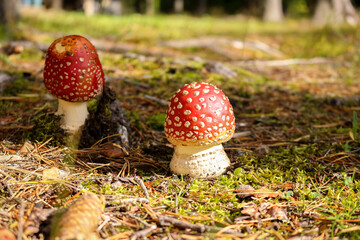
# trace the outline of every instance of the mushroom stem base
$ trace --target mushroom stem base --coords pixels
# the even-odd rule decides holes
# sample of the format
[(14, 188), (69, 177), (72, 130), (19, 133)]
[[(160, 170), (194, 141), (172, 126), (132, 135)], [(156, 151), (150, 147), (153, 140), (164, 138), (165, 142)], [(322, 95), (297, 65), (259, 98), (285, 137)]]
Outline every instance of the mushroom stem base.
[(88, 113), (87, 106), (86, 102), (70, 102), (59, 99), (58, 110), (55, 114), (58, 115), (63, 115), (62, 120), (61, 127), (69, 133), (69, 137), (70, 137), (69, 141), (72, 142), (78, 142), (80, 139), (80, 133), (82, 128), (81, 128), (84, 124), (87, 117), (88, 117)]
[(192, 177), (211, 177), (218, 176), (223, 173), (230, 164), (230, 161), (225, 152), (222, 144), (212, 146), (176, 146), (174, 154), (172, 159), (170, 163), (170, 168), (173, 173), (178, 174), (186, 174)]

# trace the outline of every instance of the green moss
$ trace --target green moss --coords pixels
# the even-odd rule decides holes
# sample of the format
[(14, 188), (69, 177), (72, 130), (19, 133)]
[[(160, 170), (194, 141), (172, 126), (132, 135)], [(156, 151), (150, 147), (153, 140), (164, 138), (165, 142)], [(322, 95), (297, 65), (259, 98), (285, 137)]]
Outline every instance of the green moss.
[(12, 63), (11, 62), (7, 55), (0, 53), (0, 62), (1, 62), (8, 65)]
[(150, 126), (152, 129), (160, 131), (164, 130), (164, 126), (166, 114), (164, 113), (156, 113), (156, 114), (148, 116), (146, 122), (146, 124)]
[(126, 110), (126, 114), (129, 119), (131, 125), (137, 128), (138, 130), (143, 131), (145, 130), (143, 126), (141, 124), (141, 120), (140, 116), (141, 116), (139, 112), (135, 110), (134, 111), (130, 111)]
[(15, 96), (20, 93), (22, 93), (26, 91), (28, 91), (28, 87), (32, 84), (29, 81), (29, 80), (23, 78), (17, 77), (15, 80), (8, 84), (6, 86), (5, 90), (3, 91), (3, 95), (8, 96)]
[(91, 100), (87, 102), (87, 106), (88, 110), (89, 113), (96, 112), (98, 104), (98, 98), (95, 98), (91, 99)]
[(36, 142), (44, 142), (50, 139), (52, 139), (49, 143), (49, 145), (57, 146), (66, 144), (66, 135), (65, 131), (61, 127), (61, 117), (53, 114), (47, 113), (41, 113), (31, 121), (36, 125), (32, 129), (24, 133), (24, 138)]
[(41, 60), (43, 57), (43, 52), (36, 48), (25, 48), (23, 52), (20, 53), (18, 57), (22, 60), (29, 61), (41, 61)]

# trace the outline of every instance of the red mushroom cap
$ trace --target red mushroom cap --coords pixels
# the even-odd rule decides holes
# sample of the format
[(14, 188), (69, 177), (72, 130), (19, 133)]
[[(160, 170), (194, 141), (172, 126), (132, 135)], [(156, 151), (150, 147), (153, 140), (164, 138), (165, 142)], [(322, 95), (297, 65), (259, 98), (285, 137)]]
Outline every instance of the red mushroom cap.
[(53, 42), (48, 49), (45, 62), (44, 75), (44, 83), (47, 89), (56, 97), (66, 101), (75, 102), (83, 102), (89, 100), (102, 92), (104, 83), (104, 75), (100, 61), (95, 48), (90, 42), (89, 40), (81, 36), (73, 35), (69, 35), (58, 39)]
[(206, 83), (192, 83), (186, 85), (177, 92), (171, 99), (170, 105), (169, 105), (165, 122), (165, 131), (167, 139), (172, 143), (176, 145), (194, 145), (198, 146), (205, 145), (213, 145), (228, 141), (233, 135), (235, 128), (235, 119), (232, 107), (228, 99), (222, 91), (213, 85)]

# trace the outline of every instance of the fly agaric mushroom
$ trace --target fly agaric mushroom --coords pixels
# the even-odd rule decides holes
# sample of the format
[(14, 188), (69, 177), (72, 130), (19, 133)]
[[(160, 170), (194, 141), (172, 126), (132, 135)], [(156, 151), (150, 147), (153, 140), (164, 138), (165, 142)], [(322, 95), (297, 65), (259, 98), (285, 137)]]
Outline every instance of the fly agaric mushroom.
[(222, 91), (213, 85), (206, 83), (192, 83), (186, 85), (177, 92), (171, 99), (167, 112), (165, 123), (165, 131), (167, 139), (175, 146), (175, 151), (170, 166), (171, 171), (177, 174), (187, 174), (193, 177), (204, 177), (217, 176), (223, 173), (230, 164), (230, 161), (225, 152), (221, 143), (228, 141), (233, 135), (235, 128), (235, 119), (232, 107), (228, 99)]
[(51, 93), (59, 99), (57, 115), (63, 115), (62, 129), (63, 128), (73, 134), (78, 132), (88, 116), (88, 112), (86, 102), (102, 92), (104, 83), (104, 75), (100, 61), (95, 48), (88, 39), (77, 35), (70, 35), (58, 39), (53, 42), (48, 49), (46, 56), (44, 71), (44, 83), (46, 87)]

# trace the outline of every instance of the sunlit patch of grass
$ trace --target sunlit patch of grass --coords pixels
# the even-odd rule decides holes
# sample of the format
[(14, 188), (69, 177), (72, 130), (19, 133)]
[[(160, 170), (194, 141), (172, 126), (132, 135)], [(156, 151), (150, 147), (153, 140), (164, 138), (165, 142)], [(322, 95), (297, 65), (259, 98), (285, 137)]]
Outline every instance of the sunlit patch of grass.
[(23, 18), (20, 26), (29, 25), (43, 31), (56, 32), (87, 34), (96, 37), (112, 36), (125, 41), (139, 42), (140, 41), (154, 41), (177, 38), (175, 39), (181, 39), (203, 35), (228, 35), (242, 37), (250, 28), (252, 32), (269, 31), (284, 31), (288, 28), (295, 27), (296, 23), (291, 21), (284, 24), (280, 24), (264, 23), (251, 17), (247, 21), (237, 18), (223, 18), (205, 17), (201, 18), (181, 15), (163, 15), (149, 16), (134, 14), (117, 17), (106, 15), (98, 15), (87, 17), (82, 13), (78, 12), (58, 12), (50, 11), (46, 12), (42, 11), (41, 13), (27, 10), (23, 12)]
[(356, 49), (357, 30), (351, 27), (343, 28), (332, 28), (330, 27), (318, 28), (311, 26), (310, 22), (301, 22), (292, 20), (288, 20), (281, 24), (265, 23), (255, 18), (244, 19), (235, 17), (221, 18), (207, 16), (202, 18), (180, 15), (164, 15), (148, 16), (135, 14), (118, 17), (107, 15), (98, 15), (87, 17), (82, 13), (78, 12), (30, 11), (28, 10), (23, 12), (23, 17), (19, 25), (22, 28), (36, 29), (42, 31), (51, 32), (64, 35), (69, 34), (80, 34), (93, 37), (147, 44), (155, 44), (159, 41), (174, 39), (181, 39), (192, 38), (202, 36), (223, 36), (232, 37), (240, 39), (246, 39), (248, 35), (261, 35), (265, 37), (273, 37), (275, 32), (280, 48), (287, 56), (296, 57), (313, 57), (317, 56), (330, 57), (336, 57), (347, 52), (354, 52)]
[(41, 51), (35, 48), (25, 48), (23, 52), (20, 53), (17, 57), (22, 60), (27, 61), (40, 62), (42, 59), (44, 55)]

